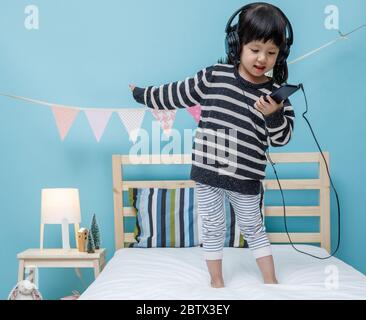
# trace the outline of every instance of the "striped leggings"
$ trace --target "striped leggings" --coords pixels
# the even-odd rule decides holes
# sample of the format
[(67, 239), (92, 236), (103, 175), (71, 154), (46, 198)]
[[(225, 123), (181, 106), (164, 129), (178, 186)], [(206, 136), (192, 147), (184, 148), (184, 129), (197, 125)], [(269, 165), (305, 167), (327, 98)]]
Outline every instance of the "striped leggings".
[(248, 242), (248, 245), (256, 259), (266, 256), (272, 255), (270, 244), (266, 233), (263, 219), (261, 213), (261, 207), (262, 194), (254, 195), (246, 195), (228, 190), (214, 187), (196, 182), (196, 193), (198, 208), (198, 214), (200, 215), (202, 224), (201, 233), (205, 260), (215, 260), (222, 259), (226, 228), (224, 202), (225, 195), (227, 196), (233, 208), (240, 231)]

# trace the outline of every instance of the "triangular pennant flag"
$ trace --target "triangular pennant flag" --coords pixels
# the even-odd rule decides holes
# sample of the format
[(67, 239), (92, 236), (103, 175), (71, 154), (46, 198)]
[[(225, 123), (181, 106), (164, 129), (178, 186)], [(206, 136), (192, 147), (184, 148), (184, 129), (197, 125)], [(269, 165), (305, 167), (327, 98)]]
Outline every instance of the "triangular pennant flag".
[(61, 106), (53, 105), (52, 108), (53, 113), (61, 138), (61, 140), (64, 140), (76, 117), (79, 111), (80, 110), (74, 109), (73, 109)]
[(112, 111), (108, 110), (84, 110), (86, 116), (94, 134), (97, 141), (98, 143), (100, 140), (101, 136), (102, 136), (106, 126), (112, 113)]
[(187, 108), (187, 111), (193, 116), (194, 120), (198, 123), (200, 119), (201, 111), (201, 106), (199, 105), (195, 105), (195, 106)]
[(134, 143), (136, 142), (139, 129), (140, 129), (145, 114), (145, 110), (120, 110), (122, 111), (118, 111), (118, 114), (127, 131), (128, 131), (130, 140)]
[(153, 116), (160, 122), (162, 129), (165, 135), (169, 137), (171, 132), (175, 118), (176, 114), (176, 110), (159, 110), (153, 109), (152, 112)]

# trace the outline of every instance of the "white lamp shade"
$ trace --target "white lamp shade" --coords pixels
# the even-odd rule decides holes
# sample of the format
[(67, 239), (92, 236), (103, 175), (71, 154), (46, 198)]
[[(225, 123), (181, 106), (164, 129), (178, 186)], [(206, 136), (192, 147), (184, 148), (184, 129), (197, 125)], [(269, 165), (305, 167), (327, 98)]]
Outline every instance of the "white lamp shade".
[(42, 189), (41, 200), (41, 222), (44, 224), (58, 224), (67, 221), (67, 223), (80, 223), (81, 221), (79, 193), (79, 189), (61, 188), (53, 188), (51, 189)]

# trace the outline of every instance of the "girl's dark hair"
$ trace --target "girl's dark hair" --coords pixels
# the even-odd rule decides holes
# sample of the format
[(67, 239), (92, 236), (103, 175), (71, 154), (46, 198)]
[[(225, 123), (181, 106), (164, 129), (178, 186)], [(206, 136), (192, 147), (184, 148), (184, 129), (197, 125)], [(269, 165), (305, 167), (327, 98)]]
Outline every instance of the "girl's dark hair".
[[(259, 4), (255, 4), (243, 12), (240, 12), (238, 24), (238, 33), (240, 41), (240, 48), (248, 43), (252, 41), (262, 41), (266, 42), (272, 40), (280, 50), (279, 57), (286, 45), (286, 22), (281, 13), (277, 9), (276, 7), (266, 3), (261, 3)], [(277, 83), (281, 84), (287, 81), (288, 77), (288, 69), (286, 60), (282, 60), (282, 63), (278, 63), (279, 59), (278, 58), (273, 70), (273, 78)], [(226, 59), (220, 59), (217, 63), (225, 63), (234, 65), (234, 61), (231, 60), (230, 56), (227, 56)]]

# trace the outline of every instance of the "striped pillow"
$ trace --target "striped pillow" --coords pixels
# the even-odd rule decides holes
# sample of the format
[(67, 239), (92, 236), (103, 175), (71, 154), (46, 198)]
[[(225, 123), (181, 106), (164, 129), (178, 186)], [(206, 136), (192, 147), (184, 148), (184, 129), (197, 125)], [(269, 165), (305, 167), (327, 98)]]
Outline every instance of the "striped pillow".
[(136, 243), (131, 243), (130, 247), (150, 248), (155, 247), (193, 247), (199, 245), (198, 221), (195, 208), (194, 188), (163, 189), (164, 188), (131, 188), (128, 190), (130, 203), (136, 209), (137, 213), (135, 232)]
[[(130, 204), (137, 210), (136, 226), (134, 232), (137, 243), (131, 243), (129, 247), (140, 247), (144, 248), (159, 247), (191, 247), (201, 245), (201, 236), (200, 219), (197, 213), (197, 208), (195, 196), (195, 188), (182, 188), (174, 189), (152, 188), (130, 188), (128, 192)], [(235, 213), (232, 206), (225, 196), (226, 228), (224, 247), (248, 248), (248, 244), (241, 233), (236, 221)], [(264, 219), (264, 198), (262, 195), (261, 204), (261, 211)], [(264, 196), (264, 186), (262, 185), (263, 194)]]

